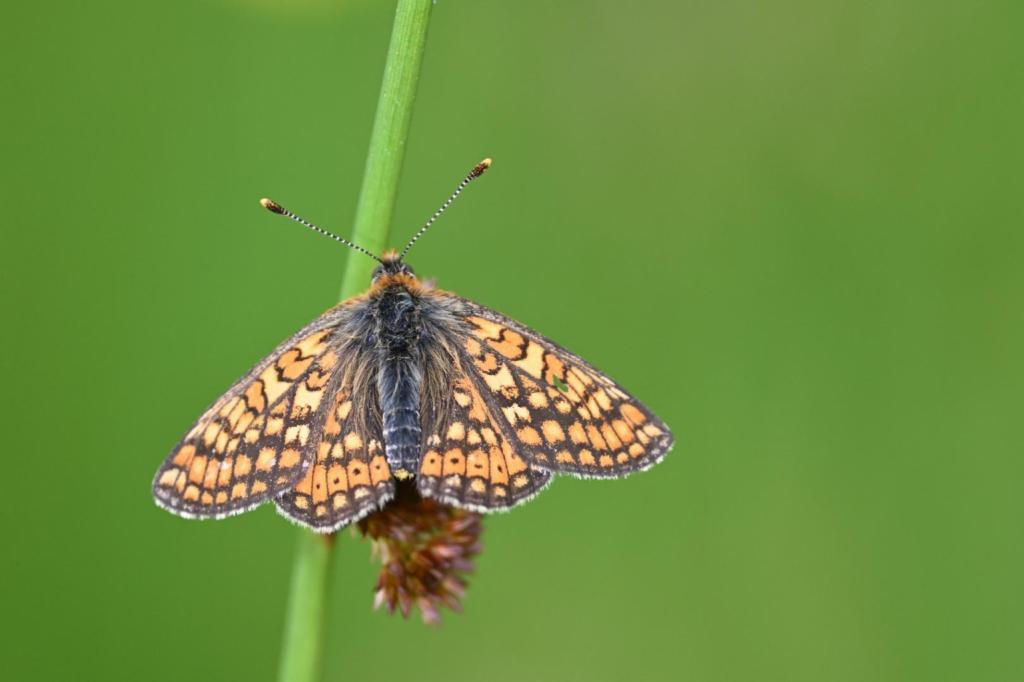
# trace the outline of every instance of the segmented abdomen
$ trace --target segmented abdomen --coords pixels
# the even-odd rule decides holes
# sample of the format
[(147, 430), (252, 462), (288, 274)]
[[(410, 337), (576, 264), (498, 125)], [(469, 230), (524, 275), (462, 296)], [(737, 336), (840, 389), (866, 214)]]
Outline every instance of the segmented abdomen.
[(410, 357), (389, 356), (382, 362), (378, 376), (378, 390), (383, 421), (383, 431), (386, 459), (393, 472), (404, 471), (413, 475), (418, 469), (422, 438), (419, 407), (422, 372)]

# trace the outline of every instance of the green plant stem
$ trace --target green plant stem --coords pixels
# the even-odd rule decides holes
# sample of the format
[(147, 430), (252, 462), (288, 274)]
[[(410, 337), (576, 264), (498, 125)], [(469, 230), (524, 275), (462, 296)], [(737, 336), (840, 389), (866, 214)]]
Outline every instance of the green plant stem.
[(307, 531), (302, 531), (298, 542), (292, 574), (279, 678), (283, 682), (312, 682), (318, 680), (323, 636), (325, 600), (331, 565), (331, 545), (333, 536), (323, 536)]
[[(399, 0), (388, 53), (355, 219), (353, 241), (374, 253), (380, 253), (386, 245), (401, 171), (432, 6), (432, 0)], [(354, 251), (350, 256), (343, 281), (342, 298), (355, 295), (367, 287), (375, 263)]]
[[(387, 241), (413, 107), (433, 0), (398, 0), (395, 19), (356, 213), (353, 241), (376, 253), (383, 249)], [(331, 570), (332, 542), (328, 539), (303, 530), (296, 553), (291, 583), (279, 679), (283, 682), (313, 682), (318, 679), (321, 667), (325, 607)], [(343, 300), (367, 288), (375, 263), (364, 255), (353, 251), (349, 256), (341, 291)]]

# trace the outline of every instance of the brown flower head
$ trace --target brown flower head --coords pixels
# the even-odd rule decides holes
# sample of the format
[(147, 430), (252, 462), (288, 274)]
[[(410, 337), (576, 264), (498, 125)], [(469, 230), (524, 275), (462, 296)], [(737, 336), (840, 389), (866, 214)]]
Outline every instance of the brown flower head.
[(455, 611), (461, 611), (460, 601), (466, 589), (466, 574), (473, 570), (473, 557), (479, 553), (482, 524), (477, 514), (441, 504), (434, 500), (421, 497), (411, 483), (402, 481), (398, 484), (395, 499), (384, 508), (359, 522), (359, 530), (373, 541), (373, 553), (383, 562), (374, 600), (375, 609), (385, 605), (391, 614), (397, 609), (407, 618), (414, 604), (419, 607), (424, 623), (433, 624), (440, 621), (439, 608), (443, 605)]

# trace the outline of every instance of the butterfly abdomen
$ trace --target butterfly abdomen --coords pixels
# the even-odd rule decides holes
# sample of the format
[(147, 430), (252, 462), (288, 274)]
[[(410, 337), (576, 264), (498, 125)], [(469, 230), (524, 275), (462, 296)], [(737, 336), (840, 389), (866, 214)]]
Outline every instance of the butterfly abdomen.
[(394, 287), (383, 292), (376, 302), (376, 319), (377, 349), (379, 361), (377, 386), (381, 412), (386, 459), (393, 473), (401, 477), (416, 473), (421, 453), (422, 433), (420, 418), (420, 399), (422, 379), (422, 364), (419, 343), (420, 330), (419, 315), (416, 301), (408, 291), (401, 287)]

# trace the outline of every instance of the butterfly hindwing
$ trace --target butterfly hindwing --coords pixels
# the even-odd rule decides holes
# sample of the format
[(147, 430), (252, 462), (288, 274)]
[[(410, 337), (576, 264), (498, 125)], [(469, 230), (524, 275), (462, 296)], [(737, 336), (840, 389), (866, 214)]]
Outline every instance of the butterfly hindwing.
[(464, 342), (464, 360), (471, 370), (490, 411), (501, 416), (506, 432), (512, 435), (512, 448), (533, 466), (550, 471), (588, 477), (616, 477), (648, 468), (659, 461), (673, 445), (673, 436), (662, 421), (612, 380), (575, 355), (521, 324), (485, 307), (466, 301), (468, 313), (464, 318), (469, 330)]
[(293, 486), (275, 499), (279, 511), (291, 520), (320, 532), (333, 532), (379, 508), (394, 496), (394, 481), (385, 456), (379, 415), (356, 412), (366, 401), (354, 400), (350, 386), (345, 386), (335, 392), (325, 417), (312, 464)]
[(424, 448), (417, 477), (417, 486), (422, 495), (435, 498), (445, 503), (475, 511), (484, 512), (506, 509), (530, 499), (550, 482), (551, 473), (530, 466), (507, 439), (500, 425), (501, 417), (489, 408), (469, 375), (457, 367), (451, 397), (445, 410), (447, 416), (437, 421), (436, 429), (424, 423)]
[(201, 518), (219, 518), (248, 510), (292, 486), (310, 464), (308, 442), (317, 428), (317, 415), (331, 376), (340, 359), (332, 349), (331, 338), (336, 329), (326, 314), (283, 343), (242, 378), (207, 410), (173, 450), (158, 470), (153, 482), (154, 497), (159, 505), (181, 516)]

